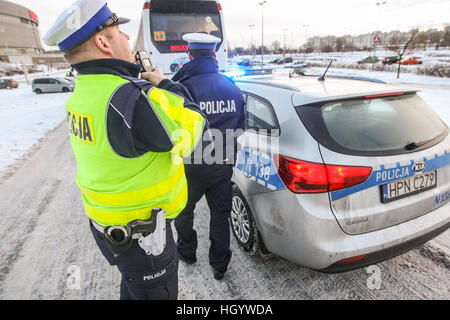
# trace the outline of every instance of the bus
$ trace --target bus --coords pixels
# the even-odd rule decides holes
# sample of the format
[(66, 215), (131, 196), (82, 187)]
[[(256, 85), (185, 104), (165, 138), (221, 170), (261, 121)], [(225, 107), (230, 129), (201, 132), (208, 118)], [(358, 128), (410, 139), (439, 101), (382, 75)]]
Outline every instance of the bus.
[(166, 74), (175, 73), (185, 63), (189, 61), (187, 53), (188, 43), (181, 38), (185, 33), (203, 33), (212, 35), (221, 39), (221, 42), (217, 45), (216, 54), (220, 71), (226, 70), (228, 59), (227, 44), (221, 4), (215, 0), (146, 0), (144, 4), (142, 16), (138, 35), (135, 46), (135, 51), (144, 50), (148, 51), (151, 57), (153, 65)]

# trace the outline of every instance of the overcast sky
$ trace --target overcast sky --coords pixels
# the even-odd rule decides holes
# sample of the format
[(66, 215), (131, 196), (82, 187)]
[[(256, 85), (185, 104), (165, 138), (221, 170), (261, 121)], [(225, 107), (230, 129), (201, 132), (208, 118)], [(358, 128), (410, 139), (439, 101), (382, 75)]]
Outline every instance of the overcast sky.
[[(425, 29), (432, 27), (438, 28), (450, 23), (450, 0), (385, 0), (387, 4), (377, 7), (376, 2), (383, 2), (383, 0), (268, 0), (264, 7), (264, 20), (265, 44), (269, 45), (277, 39), (282, 45), (285, 38), (288, 48), (292, 43), (296, 46), (305, 43), (305, 36), (326, 35), (360, 34), (371, 32), (377, 29), (384, 31), (389, 31), (397, 29), (408, 30), (414, 27)], [(251, 39), (251, 29), (249, 25), (254, 24), (254, 41), (256, 45), (261, 44), (261, 8), (258, 4), (261, 0), (221, 0), (225, 18), (225, 22), (228, 39), (232, 47), (239, 46), (249, 46)], [(12, 2), (23, 5), (36, 12), (40, 21), (40, 31), (42, 36), (46, 33), (58, 16), (71, 2), (58, 0), (9, 0)], [(120, 16), (129, 17), (132, 21), (128, 24), (121, 28), (134, 39), (137, 34), (144, 0), (107, 0), (109, 7)]]

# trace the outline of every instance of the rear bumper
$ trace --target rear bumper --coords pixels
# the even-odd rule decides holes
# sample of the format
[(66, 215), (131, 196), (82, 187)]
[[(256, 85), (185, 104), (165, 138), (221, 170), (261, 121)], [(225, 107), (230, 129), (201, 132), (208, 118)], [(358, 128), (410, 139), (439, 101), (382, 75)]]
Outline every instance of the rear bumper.
[[(448, 229), (450, 225), (450, 203), (424, 215), (396, 225), (379, 230), (355, 235), (346, 234), (340, 227), (328, 206), (323, 205), (328, 201), (326, 194), (306, 195), (295, 195), (286, 190), (259, 194), (246, 197), (253, 211), (258, 229), (268, 250), (274, 254), (282, 257), (308, 268), (322, 272), (341, 272), (373, 264), (394, 257), (414, 248), (430, 240)], [(365, 255), (365, 259), (355, 262), (336, 264), (340, 260)]]
[(448, 223), (437, 229), (413, 239), (386, 249), (381, 250), (373, 253), (366, 254), (364, 258), (358, 261), (346, 263), (335, 263), (329, 267), (321, 270), (315, 270), (324, 273), (338, 273), (348, 271), (367, 266), (375, 264), (402, 254), (415, 248), (438, 236), (447, 230), (450, 226), (450, 221)]

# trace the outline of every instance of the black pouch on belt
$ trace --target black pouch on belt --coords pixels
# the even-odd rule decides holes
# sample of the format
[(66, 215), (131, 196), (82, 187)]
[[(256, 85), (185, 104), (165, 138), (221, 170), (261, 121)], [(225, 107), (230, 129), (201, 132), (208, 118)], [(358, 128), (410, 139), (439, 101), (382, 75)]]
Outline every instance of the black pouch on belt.
[(149, 220), (134, 220), (129, 223), (125, 226), (109, 226), (104, 229), (104, 237), (108, 246), (108, 247), (115, 256), (122, 254), (128, 250), (131, 246), (133, 239), (136, 239), (143, 235), (146, 236), (154, 232), (156, 228), (157, 219), (157, 214), (162, 209), (153, 209)]

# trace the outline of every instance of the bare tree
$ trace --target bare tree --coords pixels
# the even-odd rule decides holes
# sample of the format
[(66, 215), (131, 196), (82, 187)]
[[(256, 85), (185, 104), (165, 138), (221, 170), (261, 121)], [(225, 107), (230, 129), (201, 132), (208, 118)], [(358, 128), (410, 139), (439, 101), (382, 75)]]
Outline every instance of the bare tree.
[(405, 55), (409, 55), (414, 52), (414, 45), (413, 47), (414, 40), (418, 33), (418, 29), (414, 29), (407, 33), (403, 33), (399, 32), (389, 40), (387, 45), (385, 45), (385, 49), (396, 52), (399, 59), (398, 63), (397, 76), (397, 80), (400, 76), (401, 68), (401, 61)]
[(280, 51), (281, 49), (281, 45), (280, 41), (276, 40), (273, 43), (272, 41), (272, 46), (271, 44), (273, 50), (276, 52)]

